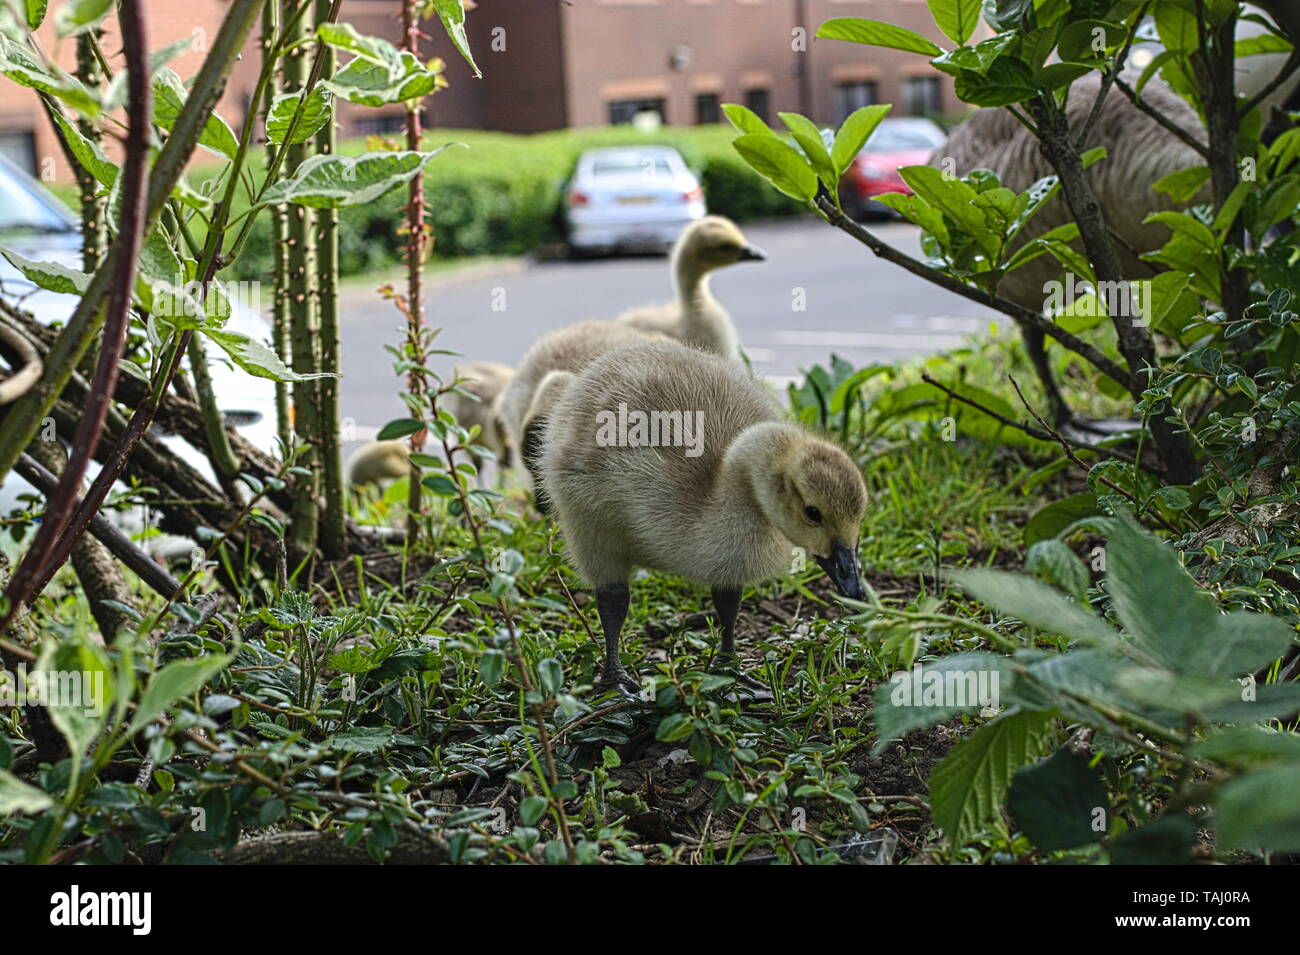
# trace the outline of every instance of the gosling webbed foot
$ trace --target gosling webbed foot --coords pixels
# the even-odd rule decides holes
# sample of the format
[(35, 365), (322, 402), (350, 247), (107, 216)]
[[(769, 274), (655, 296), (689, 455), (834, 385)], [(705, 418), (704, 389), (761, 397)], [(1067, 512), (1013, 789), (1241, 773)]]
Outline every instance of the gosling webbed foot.
[(616, 668), (607, 667), (594, 687), (597, 695), (613, 692), (619, 697), (626, 700), (640, 700), (642, 687), (639, 681), (625, 669), (620, 666)]

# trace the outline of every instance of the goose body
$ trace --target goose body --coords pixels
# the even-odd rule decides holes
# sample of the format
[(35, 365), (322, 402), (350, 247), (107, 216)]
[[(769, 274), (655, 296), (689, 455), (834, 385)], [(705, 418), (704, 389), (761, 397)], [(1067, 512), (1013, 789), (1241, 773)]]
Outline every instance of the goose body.
[(538, 402), (540, 387), (547, 376), (557, 372), (577, 372), (596, 357), (612, 349), (649, 340), (649, 335), (629, 325), (608, 321), (589, 321), (553, 330), (540, 338), (528, 350), (501, 396), (498, 411), (500, 425), (513, 446), (521, 450), (520, 456), (525, 468), (535, 477), (529, 458), (533, 452), (524, 453), (524, 447), (537, 448), (540, 437), (527, 437), (528, 425), (540, 426), (545, 416), (546, 395)]
[(359, 488), (370, 484), (381, 485), (398, 478), (408, 476), (410, 471), (409, 457), (410, 449), (406, 442), (394, 440), (368, 442), (357, 449), (349, 456), (345, 469), (347, 480), (350, 487)]
[(856, 552), (867, 493), (859, 469), (841, 449), (786, 420), (771, 393), (740, 364), (673, 343), (647, 342), (609, 350), (564, 382), (547, 415), (537, 467), (540, 484), (565, 535), (568, 559), (595, 588), (608, 652), (602, 687), (632, 685), (617, 656), (618, 635), (627, 610), (629, 574), (638, 567), (674, 573), (711, 586), (722, 624), (722, 655), (732, 657), (735, 619), (743, 587), (786, 572), (801, 549), (821, 564), (842, 594), (862, 596)]
[(676, 243), (670, 260), (676, 294), (675, 300), (669, 303), (643, 306), (627, 310), (619, 316), (619, 321), (643, 331), (657, 333), (724, 357), (733, 357), (738, 354), (739, 339), (729, 313), (711, 292), (708, 279), (713, 270), (741, 261), (765, 259), (765, 253), (750, 244), (736, 225), (723, 216), (707, 216), (684, 228)]
[[(492, 451), (501, 467), (510, 467), (512, 454), (506, 433), (501, 424), (498, 412), (498, 402), (514, 374), (513, 369), (501, 363), (485, 361), (475, 361), (458, 364), (453, 373), (460, 382), (459, 387), (476, 398), (452, 393), (446, 397), (446, 404), (461, 426), (467, 428), (477, 425), (480, 431), (474, 442)], [(476, 458), (476, 466), (482, 467)]]

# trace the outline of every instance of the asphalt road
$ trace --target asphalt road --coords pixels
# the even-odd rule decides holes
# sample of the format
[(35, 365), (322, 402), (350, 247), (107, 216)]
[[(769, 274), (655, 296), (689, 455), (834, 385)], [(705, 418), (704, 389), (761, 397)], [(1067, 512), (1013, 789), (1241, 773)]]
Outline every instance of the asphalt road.
[[(856, 365), (935, 352), (959, 344), (965, 334), (983, 329), (994, 313), (935, 287), (876, 257), (849, 237), (816, 220), (755, 224), (744, 230), (751, 241), (769, 253), (766, 262), (743, 262), (714, 274), (713, 292), (731, 310), (744, 346), (758, 372), (779, 383), (790, 380), (811, 364), (826, 362), (833, 351)], [(551, 328), (587, 319), (611, 317), (628, 306), (672, 299), (671, 281), (666, 258), (630, 256), (581, 261), (519, 262), (477, 268), (430, 279), (426, 316), (431, 326), (443, 328), (437, 345), (471, 357), (515, 364), (538, 336)], [(369, 284), (347, 288), (341, 301), (343, 361), (341, 417), (354, 419), (357, 440), (369, 440), (379, 426), (405, 412), (398, 396), (401, 386), (384, 345), (399, 341), (401, 320), (393, 304), (380, 298)], [(877, 229), (882, 238), (912, 254), (918, 254), (916, 228), (906, 224), (886, 224)], [(434, 366), (450, 368), (455, 359), (447, 358)]]

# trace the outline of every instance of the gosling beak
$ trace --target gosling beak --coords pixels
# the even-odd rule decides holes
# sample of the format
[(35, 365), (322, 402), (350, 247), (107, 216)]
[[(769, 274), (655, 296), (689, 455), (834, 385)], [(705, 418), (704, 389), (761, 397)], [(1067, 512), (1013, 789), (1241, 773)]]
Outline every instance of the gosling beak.
[(860, 565), (856, 552), (840, 543), (834, 543), (830, 557), (814, 555), (817, 562), (830, 579), (840, 595), (852, 599), (860, 600), (865, 598), (865, 592), (860, 574)]
[(747, 260), (758, 261), (766, 260), (767, 254), (762, 250), (756, 246), (748, 244), (742, 247), (739, 260), (743, 261)]

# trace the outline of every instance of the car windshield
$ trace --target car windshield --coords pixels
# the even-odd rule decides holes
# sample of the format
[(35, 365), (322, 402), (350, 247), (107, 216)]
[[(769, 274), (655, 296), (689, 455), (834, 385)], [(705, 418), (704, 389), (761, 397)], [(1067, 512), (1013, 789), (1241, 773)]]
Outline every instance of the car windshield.
[(624, 176), (632, 174), (667, 177), (672, 175), (672, 168), (665, 158), (646, 155), (629, 154), (624, 156), (602, 157), (593, 160), (591, 170), (593, 176)]
[(943, 134), (939, 129), (928, 124), (890, 124), (886, 122), (880, 125), (867, 142), (865, 150), (869, 152), (887, 152), (917, 150), (936, 148), (944, 142)]
[(32, 183), (27, 182), (24, 174), (5, 163), (0, 163), (0, 232), (31, 231), (47, 232), (54, 231), (60, 232), (73, 231), (70, 223)]

